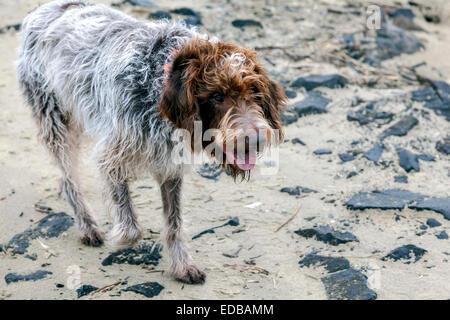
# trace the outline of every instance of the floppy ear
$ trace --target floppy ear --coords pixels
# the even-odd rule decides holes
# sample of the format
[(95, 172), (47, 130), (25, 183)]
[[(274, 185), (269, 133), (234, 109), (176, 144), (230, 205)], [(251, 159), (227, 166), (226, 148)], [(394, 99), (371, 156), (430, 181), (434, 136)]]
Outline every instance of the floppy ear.
[(269, 79), (267, 90), (268, 90), (265, 95), (264, 100), (262, 107), (264, 112), (264, 115), (273, 129), (278, 129), (280, 141), (283, 137), (281, 117), (281, 113), (286, 106), (287, 99), (286, 98), (283, 87), (275, 81)]
[(192, 81), (187, 81), (186, 72), (189, 66), (189, 61), (183, 54), (179, 54), (175, 58), (169, 70), (169, 74), (163, 91), (159, 108), (161, 115), (169, 120), (178, 128), (185, 129), (193, 133), (194, 123), (195, 120), (200, 119), (198, 115), (198, 103), (195, 94), (195, 90)]

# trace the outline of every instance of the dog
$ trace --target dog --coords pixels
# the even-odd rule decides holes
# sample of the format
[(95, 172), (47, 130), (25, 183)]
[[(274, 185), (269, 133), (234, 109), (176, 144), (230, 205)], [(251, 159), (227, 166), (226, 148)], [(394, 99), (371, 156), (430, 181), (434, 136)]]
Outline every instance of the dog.
[[(28, 14), (23, 23), (17, 65), (17, 72), (21, 92), (30, 107), (38, 128), (38, 137), (51, 154), (62, 173), (61, 192), (73, 209), (81, 240), (84, 245), (100, 246), (105, 237), (92, 215), (91, 210), (80, 189), (77, 174), (77, 163), (80, 147), (80, 136), (84, 134), (96, 139), (94, 154), (98, 168), (105, 183), (104, 193), (114, 225), (106, 238), (118, 248), (130, 247), (142, 238), (142, 233), (133, 208), (128, 184), (144, 173), (150, 173), (160, 186), (166, 228), (163, 239), (171, 258), (169, 273), (176, 279), (186, 283), (203, 283), (206, 275), (196, 264), (188, 253), (183, 237), (180, 198), (183, 176), (183, 165), (170, 160), (175, 144), (172, 136), (178, 128), (194, 135), (194, 123), (200, 122), (204, 134), (209, 128), (220, 131), (213, 143), (220, 148), (210, 156), (221, 160), (223, 169), (228, 170), (233, 177), (244, 177), (253, 169), (255, 160), (262, 150), (276, 143), (270, 136), (282, 136), (280, 114), (287, 101), (282, 86), (269, 78), (258, 61), (256, 51), (205, 36), (181, 22), (160, 21), (156, 22), (140, 21), (106, 6), (66, 0), (47, 3)], [(235, 139), (245, 136), (244, 154), (237, 154)], [(252, 141), (258, 145), (256, 151), (248, 148)]]

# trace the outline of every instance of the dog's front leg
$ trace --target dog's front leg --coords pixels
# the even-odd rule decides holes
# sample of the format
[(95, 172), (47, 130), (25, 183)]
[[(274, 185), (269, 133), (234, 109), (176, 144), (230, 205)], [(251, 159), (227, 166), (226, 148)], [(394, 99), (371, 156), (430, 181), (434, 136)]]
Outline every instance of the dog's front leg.
[(182, 177), (177, 178), (171, 178), (166, 180), (160, 184), (166, 227), (164, 239), (171, 256), (170, 272), (173, 277), (178, 280), (187, 283), (195, 284), (204, 282), (206, 276), (204, 272), (197, 267), (188, 253), (185, 245), (183, 241), (182, 222), (180, 204), (182, 181)]

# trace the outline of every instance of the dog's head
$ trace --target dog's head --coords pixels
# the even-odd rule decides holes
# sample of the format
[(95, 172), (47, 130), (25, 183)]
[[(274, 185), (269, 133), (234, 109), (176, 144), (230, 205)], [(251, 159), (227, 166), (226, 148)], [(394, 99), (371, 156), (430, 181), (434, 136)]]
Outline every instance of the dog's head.
[[(188, 43), (176, 54), (168, 71), (166, 85), (162, 95), (160, 106), (160, 113), (167, 118), (178, 128), (186, 129), (193, 135), (195, 121), (201, 121), (203, 133), (210, 129), (218, 129), (218, 134), (212, 138), (214, 144), (219, 147), (220, 153), (214, 151), (212, 156), (222, 161), (223, 167), (227, 166), (234, 178), (239, 175), (243, 177), (254, 167), (257, 156), (263, 149), (282, 139), (280, 112), (285, 105), (286, 99), (283, 88), (277, 83), (270, 80), (256, 59), (256, 54), (254, 50), (240, 47), (234, 44), (220, 41), (214, 42), (202, 39), (193, 39)], [(202, 147), (204, 147), (212, 142), (204, 141)]]

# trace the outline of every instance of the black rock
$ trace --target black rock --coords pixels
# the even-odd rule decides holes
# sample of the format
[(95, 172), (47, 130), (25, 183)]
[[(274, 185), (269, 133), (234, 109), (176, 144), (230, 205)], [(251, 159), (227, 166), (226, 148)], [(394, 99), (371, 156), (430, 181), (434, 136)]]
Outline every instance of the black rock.
[(393, 11), (387, 14), (391, 18), (395, 18), (400, 16), (405, 17), (412, 20), (415, 16), (411, 9), (405, 8), (398, 8)]
[(426, 224), (431, 228), (437, 227), (442, 225), (441, 224), (441, 223), (435, 219), (433, 218), (429, 218), (428, 220), (427, 218)]
[(391, 251), (389, 254), (382, 258), (383, 261), (390, 259), (397, 261), (401, 259), (408, 260), (414, 257), (411, 255), (413, 254), (415, 259), (414, 262), (416, 262), (428, 251), (411, 244), (408, 245), (405, 245), (397, 248)]
[(404, 149), (397, 152), (399, 159), (399, 164), (406, 172), (410, 172), (412, 170), (419, 172), (420, 168), (418, 160), (418, 156), (414, 154), (407, 150)]
[(372, 161), (376, 164), (377, 164), (382, 154), (384, 148), (383, 146), (379, 144), (375, 144), (371, 149), (364, 153), (364, 157), (371, 161)]
[(123, 0), (123, 3), (128, 3), (134, 6), (139, 6), (149, 8), (154, 8), (154, 4), (150, 2), (147, 0)]
[(292, 110), (297, 113), (298, 116), (303, 116), (311, 114), (317, 114), (326, 113), (326, 106), (332, 101), (322, 96), (319, 92), (312, 91), (302, 100), (295, 103), (291, 106)]
[(352, 161), (356, 158), (355, 157), (352, 153), (342, 153), (338, 154), (338, 155), (341, 160), (341, 161), (346, 162)]
[(422, 154), (421, 155), (417, 155), (418, 159), (423, 160), (421, 161), (431, 162), (429, 161), (434, 162), (436, 160), (434, 156), (430, 155)]
[(5, 249), (11, 249), (12, 254), (22, 254), (26, 253), (28, 248), (30, 244), (30, 241), (39, 237), (48, 238), (58, 237), (61, 234), (69, 229), (74, 223), (73, 218), (63, 212), (58, 213), (50, 213), (38, 222), (38, 225), (34, 228), (25, 230), (24, 232), (17, 234), (5, 245)]
[(142, 265), (140, 264), (157, 266), (161, 257), (160, 253), (162, 250), (162, 246), (152, 241), (150, 242), (144, 242), (133, 248), (128, 248), (117, 251), (112, 253), (102, 261), (102, 266), (108, 266), (114, 263), (119, 264)]
[(313, 153), (317, 155), (323, 155), (332, 154), (332, 150), (328, 149), (318, 149), (313, 152)]
[(381, 28), (377, 30), (377, 34), (375, 39), (376, 45), (376, 49), (368, 52), (365, 61), (372, 64), (375, 62), (393, 58), (402, 54), (411, 54), (416, 52), (425, 47), (417, 38), (414, 34), (406, 30), (404, 30), (394, 25), (387, 23), (382, 23)]
[(164, 288), (163, 286), (156, 282), (147, 282), (139, 284), (138, 284), (128, 287), (122, 291), (128, 291), (137, 293), (143, 295), (148, 298), (151, 298), (160, 294), (160, 293)]
[(438, 141), (435, 146), (436, 150), (444, 154), (449, 155), (450, 155), (450, 137), (446, 138), (445, 137), (442, 141)]
[(94, 291), (98, 289), (99, 288), (89, 285), (83, 285), (77, 289), (77, 297), (80, 298), (89, 294)]
[(280, 188), (280, 192), (284, 192), (289, 194), (290, 195), (296, 195), (294, 196), (300, 195), (304, 193), (317, 193), (317, 191), (315, 190), (300, 186), (295, 186), (297, 187), (285, 187), (281, 189)]
[(408, 183), (408, 177), (404, 175), (402, 176), (394, 176), (394, 181), (400, 183)]
[(205, 234), (211, 233), (215, 233), (215, 229), (227, 226), (238, 226), (239, 224), (239, 219), (238, 217), (234, 217), (227, 222), (219, 226), (207, 229), (192, 237), (192, 240), (199, 238)]
[(430, 87), (423, 89), (416, 90), (411, 92), (411, 99), (414, 101), (425, 102), (424, 107), (431, 109), (438, 115), (445, 117), (447, 121), (450, 121), (450, 85), (443, 81), (433, 81)]
[(169, 12), (161, 10), (159, 10), (154, 12), (149, 15), (149, 18), (158, 20), (162, 19), (166, 19), (171, 20), (172, 18), (172, 17)]
[(232, 21), (232, 25), (235, 27), (240, 28), (251, 26), (249, 27), (256, 27), (263, 28), (263, 25), (258, 21), (251, 19), (237, 19)]
[(374, 106), (377, 101), (373, 101), (368, 103), (363, 107), (354, 112), (350, 111), (347, 115), (347, 120), (352, 121), (357, 121), (361, 125), (365, 125), (369, 123), (376, 122), (379, 124), (386, 124), (392, 121), (394, 114), (389, 112), (377, 111)]
[(442, 239), (444, 240), (449, 238), (448, 233), (447, 235), (446, 231), (442, 231), (442, 232), (436, 235), (436, 236), (438, 239)]
[(296, 122), (297, 121), (299, 116), (298, 117), (297, 113), (289, 110), (287, 110), (281, 113), (281, 120), (283, 125), (289, 125)]
[(64, 284), (58, 283), (56, 285), (57, 288), (64, 288)]
[(415, 201), (423, 200), (425, 196), (407, 191), (396, 189), (388, 189), (390, 190), (380, 191), (377, 190), (370, 193), (366, 192), (362, 192), (358, 193), (351, 198), (346, 204), (347, 208), (353, 210), (378, 209), (386, 210), (391, 209), (403, 209), (406, 205), (411, 203)]
[(290, 86), (294, 88), (299, 88), (303, 87), (308, 91), (312, 90), (318, 87), (323, 87), (334, 88), (343, 87), (349, 82), (346, 78), (337, 74), (330, 74), (326, 75), (313, 75), (302, 77), (300, 77), (294, 81)]
[(300, 229), (294, 232), (301, 236), (306, 238), (310, 238), (314, 237), (316, 240), (327, 243), (337, 246), (337, 245), (349, 242), (359, 242), (355, 236), (349, 232), (342, 232), (333, 230), (330, 226), (320, 226), (319, 227), (315, 227), (307, 229)]
[(201, 18), (197, 16), (190, 16), (182, 20), (187, 24), (185, 25), (191, 26), (195, 26), (202, 25)]
[(285, 94), (287, 98), (292, 99), (296, 98), (297, 94), (295, 91), (289, 90), (285, 90)]
[(208, 179), (217, 181), (219, 176), (222, 174), (222, 166), (220, 165), (203, 164), (197, 171), (198, 174), (203, 177)]
[(351, 171), (351, 173), (350, 171), (346, 177), (346, 179), (348, 179), (352, 178), (352, 177), (357, 175), (357, 172), (353, 171)]
[(20, 24), (16, 24), (8, 25), (4, 27), (0, 28), (0, 34), (1, 34), (9, 30), (13, 30), (18, 31), (21, 29), (21, 24), (19, 23)]
[(305, 146), (307, 145), (300, 139), (298, 138), (294, 138), (291, 140), (292, 144), (299, 144)]
[(359, 271), (352, 269), (347, 269), (342, 271), (335, 273), (321, 279), (325, 287), (326, 292), (329, 299), (338, 300), (374, 300), (377, 298), (377, 294), (367, 286), (367, 277)]
[(319, 255), (315, 253), (309, 253), (305, 257), (298, 262), (301, 267), (308, 267), (314, 265), (324, 266), (327, 271), (331, 273), (343, 270), (350, 268), (350, 264), (348, 260), (342, 257), (332, 257)]
[(382, 140), (389, 136), (404, 136), (414, 127), (418, 124), (418, 120), (414, 116), (408, 115), (403, 118), (399, 121), (384, 131), (380, 137), (378, 137)]
[(431, 210), (440, 213), (444, 216), (445, 219), (450, 220), (450, 198), (444, 198), (430, 197), (432, 198), (418, 200), (416, 203), (409, 205), (409, 208), (419, 210)]
[(193, 16), (200, 17), (201, 15), (197, 12), (190, 8), (184, 7), (180, 8), (179, 8), (171, 10), (172, 13), (182, 15), (189, 16)]
[(10, 273), (5, 276), (5, 282), (8, 284), (12, 282), (25, 281), (34, 281), (46, 278), (47, 276), (52, 274), (53, 273), (48, 271), (42, 270), (38, 270), (38, 271), (28, 274), (22, 275), (15, 273)]

